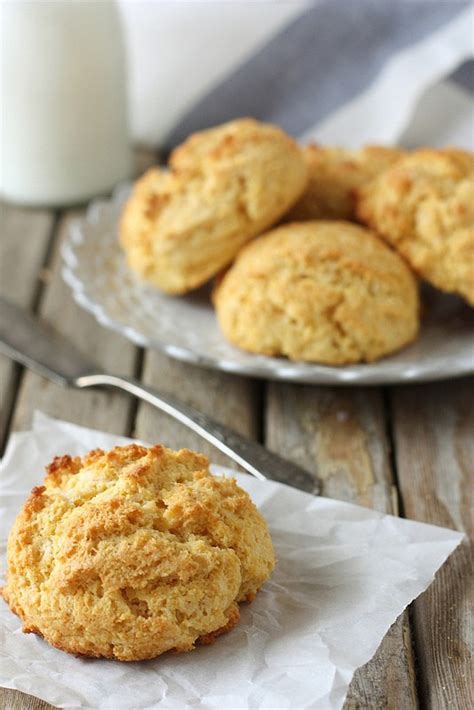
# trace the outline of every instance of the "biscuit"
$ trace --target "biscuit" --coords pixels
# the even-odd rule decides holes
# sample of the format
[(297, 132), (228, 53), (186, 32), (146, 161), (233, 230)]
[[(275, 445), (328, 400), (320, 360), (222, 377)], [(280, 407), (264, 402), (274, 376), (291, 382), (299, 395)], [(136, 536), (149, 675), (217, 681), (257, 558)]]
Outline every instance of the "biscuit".
[(190, 651), (196, 643), (207, 643), (239, 622), (239, 602), (252, 599), (273, 570), (274, 554), (267, 525), (249, 497), (232, 479), (213, 477), (209, 472), (207, 458), (187, 450), (173, 451), (158, 445), (150, 448), (134, 445), (116, 448), (107, 453), (97, 449), (82, 458), (57, 457), (47, 469), (44, 485), (34, 489), (14, 523), (8, 542), (8, 576), (3, 595), (13, 611), (24, 621), (24, 631), (40, 634), (53, 646), (74, 654), (130, 661), (152, 658), (169, 650)]
[(336, 147), (324, 147), (316, 145), (309, 145), (304, 150), (304, 156), (308, 166), (309, 178), (307, 189), (285, 217), (285, 221), (303, 221), (315, 219), (332, 219), (355, 220), (355, 203), (354, 190), (384, 171), (403, 155), (402, 151), (395, 148), (378, 146), (367, 146), (359, 150), (348, 150)]
[(232, 343), (248, 351), (298, 360), (337, 365), (375, 360), (404, 346), (415, 338), (419, 323), (419, 305), (416, 279), (400, 257), (367, 229), (342, 221), (312, 221), (281, 226), (258, 238), (244, 248), (233, 265), (215, 289), (214, 298), (218, 319), (223, 332)]
[(151, 168), (137, 183), (126, 205), (120, 225), (120, 239), (130, 267), (144, 280), (171, 294), (183, 294), (203, 284), (232, 260), (243, 244), (277, 221), (303, 192), (307, 181), (307, 168), (300, 149), (294, 141), (277, 127), (250, 119), (241, 119), (193, 135), (171, 155), (169, 172)]
[(405, 157), (386, 172), (359, 190), (357, 212), (360, 219), (374, 229), (387, 241), (402, 254), (416, 272), (430, 283), (443, 291), (457, 293), (474, 306), (474, 154), (466, 151), (449, 148), (444, 150), (420, 149)]

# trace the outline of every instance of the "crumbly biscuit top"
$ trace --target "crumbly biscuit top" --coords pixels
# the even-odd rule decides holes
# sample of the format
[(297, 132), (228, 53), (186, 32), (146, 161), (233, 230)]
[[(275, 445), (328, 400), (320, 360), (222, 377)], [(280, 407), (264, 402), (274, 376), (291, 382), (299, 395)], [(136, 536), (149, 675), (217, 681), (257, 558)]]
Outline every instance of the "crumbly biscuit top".
[(190, 650), (198, 637), (213, 634), (239, 618), (236, 602), (253, 597), (272, 570), (274, 558), (267, 526), (248, 496), (232, 479), (216, 478), (209, 474), (207, 458), (188, 450), (172, 451), (158, 445), (150, 448), (132, 445), (107, 451), (95, 450), (83, 458), (58, 457), (49, 465), (43, 486), (34, 489), (15, 523), (9, 539), (8, 558), (8, 584), (3, 594), (14, 611), (24, 620), (26, 629), (42, 634), (50, 643), (70, 652), (130, 660), (153, 657), (169, 649)]
[(400, 160), (390, 169), (358, 191), (358, 217), (375, 229), (401, 252), (421, 275), (443, 290), (457, 292), (474, 305), (474, 154), (463, 150), (449, 148), (440, 150), (430, 149), (420, 149)]
[(316, 219), (334, 219), (351, 220), (355, 218), (355, 199), (354, 190), (388, 168), (404, 154), (399, 148), (369, 145), (356, 151), (332, 146), (309, 145), (304, 150), (304, 156), (308, 167), (309, 179), (307, 187), (303, 194), (286, 216), (286, 221), (294, 221)]
[(215, 290), (214, 298), (220, 325), (229, 339), (244, 349), (271, 355), (285, 355), (292, 359), (338, 364), (375, 359), (404, 345), (415, 337), (418, 327), (418, 298), (416, 281), (402, 259), (371, 232), (348, 222), (334, 221), (314, 221), (286, 225), (267, 233), (245, 247)]
[(239, 248), (248, 240), (275, 222), (301, 194), (307, 182), (307, 169), (300, 149), (294, 141), (277, 127), (247, 119), (241, 119), (194, 135), (172, 153), (169, 172), (151, 169), (138, 181), (125, 209), (121, 222), (120, 237), (130, 264), (141, 276), (169, 293), (183, 293), (202, 284), (233, 259)]

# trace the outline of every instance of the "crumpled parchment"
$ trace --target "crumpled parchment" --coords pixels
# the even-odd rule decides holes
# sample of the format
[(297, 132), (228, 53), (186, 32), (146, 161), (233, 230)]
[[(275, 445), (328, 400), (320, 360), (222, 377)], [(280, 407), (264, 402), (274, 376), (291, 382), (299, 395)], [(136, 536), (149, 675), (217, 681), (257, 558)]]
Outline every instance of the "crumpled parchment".
[[(95, 710), (133, 710), (205, 708), (295, 710), (341, 708), (355, 669), (370, 660), (391, 625), (413, 599), (427, 588), (437, 570), (464, 537), (458, 532), (396, 518), (353, 505), (306, 494), (278, 483), (258, 481), (252, 477), (215, 466), (213, 472), (236, 476), (238, 483), (248, 491), (269, 522), (278, 560), (276, 571), (251, 605), (243, 605), (240, 625), (213, 645), (180, 655), (169, 654), (154, 660), (135, 663), (76, 658), (53, 648), (38, 637), (21, 633), (21, 623), (0, 600), (0, 685), (33, 694), (61, 708), (89, 708)], [(29, 490), (42, 481), (43, 467), (57, 454), (82, 454), (94, 447), (106, 448), (130, 442), (125, 438), (91, 430), (36, 413), (32, 431), (13, 434), (1, 465), (0, 511), (1, 571), (5, 570), (5, 545), (8, 531)]]

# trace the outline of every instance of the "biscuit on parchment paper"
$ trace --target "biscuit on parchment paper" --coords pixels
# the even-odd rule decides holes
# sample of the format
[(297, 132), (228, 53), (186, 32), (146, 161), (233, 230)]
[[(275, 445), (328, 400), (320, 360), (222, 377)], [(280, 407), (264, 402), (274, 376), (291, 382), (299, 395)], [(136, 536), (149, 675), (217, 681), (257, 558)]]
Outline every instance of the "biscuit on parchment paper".
[(37, 633), (55, 647), (74, 654), (130, 661), (152, 658), (169, 650), (190, 651), (196, 643), (210, 643), (218, 635), (232, 628), (239, 621), (239, 602), (252, 599), (273, 570), (274, 552), (266, 523), (246, 492), (232, 479), (211, 476), (206, 457), (187, 450), (173, 451), (158, 445), (150, 448), (131, 444), (104, 452), (96, 449), (83, 458), (58, 457), (49, 465), (43, 486), (35, 488), (16, 519), (9, 538), (7, 586), (1, 592), (13, 611), (22, 619), (25, 631)]

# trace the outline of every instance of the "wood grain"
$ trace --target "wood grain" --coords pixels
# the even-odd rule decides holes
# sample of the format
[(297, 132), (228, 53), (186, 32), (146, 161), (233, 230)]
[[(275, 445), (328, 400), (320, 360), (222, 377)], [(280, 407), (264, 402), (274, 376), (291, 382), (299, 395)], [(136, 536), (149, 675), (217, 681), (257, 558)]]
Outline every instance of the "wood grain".
[(468, 536), (437, 574), (434, 582), (424, 594), (415, 601), (413, 613), (417, 657), (420, 669), (420, 684), (424, 704), (431, 708), (448, 708), (463, 710), (474, 707), (472, 672), (473, 567), (472, 563), (474, 467), (474, 389), (472, 381), (463, 380), (425, 386), (413, 386), (396, 389), (393, 393), (393, 416), (398, 475), (404, 510), (407, 517), (464, 531)]
[[(73, 302), (68, 286), (62, 281), (61, 270), (60, 244), (71, 220), (79, 215), (75, 212), (67, 215), (61, 220), (51, 267), (51, 277), (39, 309), (39, 316), (67, 338), (94, 362), (108, 370), (130, 374), (134, 373), (136, 357), (136, 348), (119, 335), (106, 330), (97, 323), (93, 317)], [(128, 433), (133, 405), (132, 400), (123, 395), (111, 391), (89, 390), (66, 390), (30, 372), (26, 372), (20, 389), (13, 421), (13, 429), (28, 429), (34, 409), (39, 409), (50, 415), (119, 434)]]
[(0, 710), (48, 710), (54, 707), (32, 695), (28, 695), (17, 691), (6, 689), (0, 689)]
[[(3, 201), (0, 205), (0, 227), (1, 231), (0, 248), (0, 295), (25, 308), (30, 308), (35, 304), (41, 288), (41, 278), (46, 276), (46, 272), (42, 271), (47, 255), (54, 222), (54, 212), (46, 210), (30, 209), (6, 204)], [(21, 369), (4, 356), (0, 356), (0, 447), (4, 439), (20, 375)]]
[[(320, 481), (322, 495), (356, 503), (388, 513), (397, 513), (393, 506), (394, 482), (390, 465), (389, 449), (385, 429), (385, 416), (383, 400), (379, 391), (374, 389), (367, 390), (297, 386), (273, 383), (268, 385), (266, 416), (266, 442), (269, 448), (305, 467)], [(404, 613), (390, 630), (372, 660), (356, 672), (346, 702), (346, 708), (395, 708), (410, 710), (417, 707), (415, 675), (408, 616)]]
[[(256, 439), (260, 430), (260, 404), (261, 388), (259, 383), (254, 380), (233, 376), (175, 361), (160, 353), (148, 351), (145, 356), (142, 380), (147, 384), (163, 392), (171, 395), (211, 416), (216, 420), (233, 428), (243, 434)], [(170, 417), (143, 403), (139, 403), (136, 421), (135, 435), (150, 442), (158, 442), (174, 448), (191, 448), (207, 454), (213, 462), (235, 467), (233, 462), (197, 435)]]
[[(55, 235), (48, 281), (39, 311), (39, 316), (68, 338), (81, 351), (106, 371), (135, 376), (139, 358), (139, 350), (123, 337), (99, 325), (94, 317), (74, 303), (69, 287), (64, 283), (61, 274), (62, 262), (60, 248), (72, 220), (78, 219), (85, 214), (85, 209), (64, 212)], [(34, 409), (40, 409), (48, 414), (84, 425), (119, 434), (130, 434), (135, 408), (135, 401), (119, 392), (95, 390), (66, 391), (29, 371), (18, 393), (12, 425), (12, 429), (24, 429), (29, 427)], [(136, 174), (140, 174), (156, 161), (156, 153), (145, 149), (136, 151), (135, 158)]]

